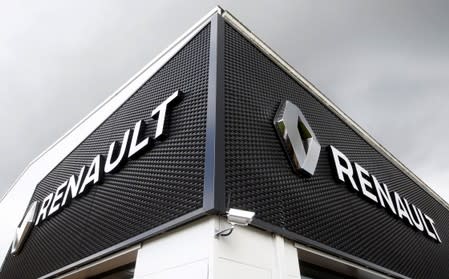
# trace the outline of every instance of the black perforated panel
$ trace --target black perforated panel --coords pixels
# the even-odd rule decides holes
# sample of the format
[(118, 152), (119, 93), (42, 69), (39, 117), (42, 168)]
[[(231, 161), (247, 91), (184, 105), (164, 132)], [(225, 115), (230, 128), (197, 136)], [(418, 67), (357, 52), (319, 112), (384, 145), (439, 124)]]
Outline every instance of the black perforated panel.
[(107, 155), (109, 144), (115, 140), (122, 141), (123, 133), (141, 119), (147, 122), (146, 135), (153, 137), (157, 122), (151, 119), (152, 110), (178, 89), (184, 92), (184, 99), (173, 107), (170, 114), (168, 139), (156, 143), (154, 147), (137, 159), (131, 160), (117, 173), (105, 176), (104, 184), (93, 186), (89, 193), (72, 201), (71, 205), (33, 229), (19, 256), (7, 256), (1, 275), (2, 278), (35, 278), (67, 265), (202, 207), (203, 197), (203, 185), (209, 54), (209, 26), (207, 26), (152, 77), (124, 104), (39, 183), (31, 201), (42, 200), (73, 174), (77, 174), (83, 165), (89, 166), (93, 158), (98, 154)]
[[(415, 278), (449, 278), (449, 212), (441, 205), (365, 141), (349, 127), (230, 26), (226, 24), (225, 31), (225, 136), (226, 193), (231, 196), (231, 207), (255, 211), (257, 218), (286, 230), (355, 256), (396, 272)], [(326, 146), (333, 144), (353, 161), (358, 162), (381, 181), (434, 218), (443, 243), (439, 244), (411, 228), (382, 209), (351, 192), (345, 185), (337, 184), (332, 175)], [(294, 173), (274, 129), (273, 120), (280, 103), (287, 98), (301, 109), (323, 147), (315, 174), (312, 178), (303, 178)]]

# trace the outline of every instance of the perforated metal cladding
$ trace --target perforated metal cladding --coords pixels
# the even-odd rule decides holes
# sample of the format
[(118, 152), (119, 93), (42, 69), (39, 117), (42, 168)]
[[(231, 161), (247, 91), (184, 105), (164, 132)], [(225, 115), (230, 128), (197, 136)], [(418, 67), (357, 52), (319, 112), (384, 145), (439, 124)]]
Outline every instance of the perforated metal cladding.
[(202, 207), (207, 97), (209, 52), (209, 26), (207, 26), (152, 77), (126, 102), (67, 157), (46, 177), (39, 183), (31, 201), (42, 200), (73, 174), (77, 174), (83, 165), (89, 166), (93, 158), (98, 154), (107, 155), (109, 144), (115, 140), (122, 141), (123, 133), (141, 119), (147, 122), (146, 135), (153, 137), (157, 121), (150, 118), (152, 110), (178, 89), (184, 92), (183, 100), (173, 107), (170, 112), (168, 138), (160, 142), (156, 142), (155, 146), (137, 159), (131, 160), (117, 173), (105, 176), (104, 184), (93, 186), (87, 194), (76, 199), (66, 208), (34, 228), (19, 256), (8, 256), (1, 274), (1, 278), (35, 278), (67, 265)]
[[(449, 212), (364, 140), (249, 42), (230, 26), (225, 26), (225, 181), (227, 195), (231, 195), (231, 207), (255, 211), (258, 219), (386, 268), (413, 278), (449, 278)], [(435, 220), (443, 244), (437, 243), (380, 208), (350, 191), (348, 187), (337, 183), (332, 175), (327, 148), (331, 143), (348, 156), (351, 161), (358, 162), (392, 190), (398, 192), (410, 202), (416, 205)], [(301, 109), (323, 147), (315, 174), (312, 178), (303, 178), (293, 172), (274, 129), (273, 120), (280, 103), (287, 98)]]

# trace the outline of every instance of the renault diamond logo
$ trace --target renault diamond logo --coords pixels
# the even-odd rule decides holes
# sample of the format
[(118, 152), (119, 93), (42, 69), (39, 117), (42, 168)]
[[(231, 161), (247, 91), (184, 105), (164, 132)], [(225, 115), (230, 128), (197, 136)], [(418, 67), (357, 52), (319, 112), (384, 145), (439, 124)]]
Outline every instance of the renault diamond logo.
[(33, 228), (36, 217), (37, 210), (38, 206), (38, 202), (36, 201), (29, 206), (28, 210), (19, 226), (16, 230), (16, 234), (13, 240), (11, 250), (11, 254), (16, 254), (19, 252), (23, 245), (32, 228)]
[(295, 172), (309, 176), (313, 176), (317, 164), (321, 148), (316, 136), (302, 113), (298, 107), (289, 101), (285, 101), (280, 106), (276, 114), (274, 121), (274, 126), (291, 163)]

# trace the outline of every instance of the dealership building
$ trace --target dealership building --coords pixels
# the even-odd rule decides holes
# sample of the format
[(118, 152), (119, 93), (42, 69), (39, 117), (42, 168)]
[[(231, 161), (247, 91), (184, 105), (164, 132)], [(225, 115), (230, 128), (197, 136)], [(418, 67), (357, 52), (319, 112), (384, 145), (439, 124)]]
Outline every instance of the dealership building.
[(134, 278), (143, 279), (196, 278), (318, 279), (325, 278), (449, 278), (449, 205), (329, 100), (324, 95), (228, 12), (216, 7), (79, 123), (28, 165), (1, 201), (2, 235), (0, 242), (0, 278)]

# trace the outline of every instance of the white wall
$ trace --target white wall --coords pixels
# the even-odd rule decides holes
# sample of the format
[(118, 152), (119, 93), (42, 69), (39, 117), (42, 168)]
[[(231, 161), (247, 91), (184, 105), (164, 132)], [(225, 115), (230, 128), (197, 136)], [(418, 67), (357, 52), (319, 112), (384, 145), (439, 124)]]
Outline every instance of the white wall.
[(170, 278), (221, 279), (227, 278), (238, 279), (257, 279), (289, 279), (300, 278), (297, 251), (293, 244), (279, 236), (249, 227), (236, 227), (230, 236), (215, 238), (215, 231), (226, 226), (224, 220), (217, 217), (211, 216), (185, 226), (144, 243), (138, 253), (134, 278), (141, 279), (166, 279)]

